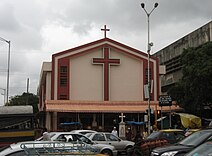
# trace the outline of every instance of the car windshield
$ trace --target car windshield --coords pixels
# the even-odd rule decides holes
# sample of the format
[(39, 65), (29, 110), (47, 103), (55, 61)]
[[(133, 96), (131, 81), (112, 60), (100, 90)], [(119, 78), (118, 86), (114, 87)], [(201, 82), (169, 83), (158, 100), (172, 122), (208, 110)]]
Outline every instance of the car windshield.
[(158, 132), (153, 132), (146, 138), (149, 139), (155, 139), (159, 137), (157, 136), (159, 136), (161, 132), (157, 131)]
[(197, 132), (196, 132), (191, 135), (187, 137), (183, 140), (179, 142), (179, 144), (187, 146), (196, 146), (202, 142), (203, 141), (210, 137), (212, 134), (212, 132), (208, 131), (209, 132), (203, 131), (199, 131)]
[(91, 144), (93, 142), (85, 136), (78, 136), (79, 140), (88, 144)]
[(107, 134), (108, 133), (105, 134), (108, 141), (120, 141), (120, 139), (114, 135), (109, 133)]
[(207, 156), (205, 155), (210, 156), (212, 155), (212, 142), (207, 142), (199, 146), (185, 156), (200, 156), (204, 155)]
[(92, 134), (93, 133), (86, 133), (85, 136), (89, 138)]

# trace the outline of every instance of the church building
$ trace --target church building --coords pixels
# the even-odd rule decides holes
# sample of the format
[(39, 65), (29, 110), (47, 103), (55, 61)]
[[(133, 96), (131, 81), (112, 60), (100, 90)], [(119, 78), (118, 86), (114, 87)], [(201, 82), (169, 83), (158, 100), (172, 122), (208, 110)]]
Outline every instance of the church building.
[[(144, 116), (145, 112), (148, 108), (147, 98), (145, 92), (145, 86), (148, 81), (148, 55), (145, 53), (119, 42), (106, 37), (106, 25), (104, 29), (105, 33), (104, 38), (84, 45), (53, 54), (51, 62), (43, 62), (40, 78), (38, 92), (40, 99), (39, 107), (40, 113), (44, 116), (40, 119), (40, 123), (52, 131), (58, 131), (62, 129), (62, 124), (67, 123), (80, 123), (82, 129), (109, 130), (114, 126), (117, 126), (120, 121), (120, 115), (124, 113), (124, 121), (144, 122)], [(158, 100), (160, 93), (160, 69), (158, 59), (152, 56), (150, 58), (151, 98), (150, 104), (151, 108), (155, 110), (159, 108), (158, 104)], [(163, 108), (163, 111), (169, 111), (169, 108)], [(177, 109), (178, 107), (172, 105), (173, 109)]]

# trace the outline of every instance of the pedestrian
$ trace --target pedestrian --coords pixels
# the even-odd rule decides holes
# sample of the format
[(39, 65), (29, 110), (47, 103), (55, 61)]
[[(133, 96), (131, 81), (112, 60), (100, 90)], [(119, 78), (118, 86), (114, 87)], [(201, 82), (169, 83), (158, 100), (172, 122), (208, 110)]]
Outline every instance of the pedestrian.
[(116, 136), (118, 136), (118, 133), (115, 126), (112, 131), (112, 135), (113, 134)]
[(51, 138), (49, 133), (46, 127), (45, 129), (44, 127), (43, 132), (43, 141), (51, 141)]
[(159, 131), (158, 130), (157, 125), (153, 125), (152, 130), (153, 128), (153, 132)]
[(132, 140), (132, 133), (130, 128), (128, 128), (126, 135), (126, 139), (130, 141)]

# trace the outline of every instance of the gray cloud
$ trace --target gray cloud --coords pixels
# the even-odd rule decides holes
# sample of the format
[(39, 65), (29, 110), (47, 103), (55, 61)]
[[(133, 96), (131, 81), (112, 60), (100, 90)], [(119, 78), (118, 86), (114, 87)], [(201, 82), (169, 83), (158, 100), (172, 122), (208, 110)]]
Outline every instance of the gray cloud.
[(0, 31), (1, 33), (5, 32), (9, 33), (8, 32), (12, 33), (10, 32), (17, 32), (20, 28), (20, 27), (19, 23), (14, 14), (15, 14), (14, 11), (14, 7), (12, 5), (8, 4), (9, 5), (2, 3), (0, 5), (0, 22), (1, 20), (0, 25)]
[[(22, 94), (26, 89), (26, 80), (30, 77), (30, 90), (35, 93), (38, 82), (41, 66), (43, 61), (51, 61), (51, 54), (59, 51), (67, 49), (102, 38), (103, 34), (100, 30), (105, 24), (112, 30), (108, 33), (108, 37), (135, 48), (145, 51), (147, 43), (147, 17), (143, 9), (141, 8), (140, 3), (144, 1), (147, 12), (151, 10), (155, 2), (159, 3), (158, 8), (150, 15), (150, 34), (151, 40), (154, 44), (152, 53), (162, 48), (212, 20), (211, 16), (212, 14), (212, 0), (199, 1), (187, 0), (151, 0), (153, 1), (145, 0), (142, 1), (138, 0), (74, 0), (21, 0), (16, 1), (12, 0), (1, 0), (0, 7), (0, 36), (11, 41), (11, 68), (10, 95)], [(8, 48), (7, 44), (0, 41), (0, 87), (6, 87), (6, 77)], [(0, 106), (2, 102), (2, 97), (0, 97)]]

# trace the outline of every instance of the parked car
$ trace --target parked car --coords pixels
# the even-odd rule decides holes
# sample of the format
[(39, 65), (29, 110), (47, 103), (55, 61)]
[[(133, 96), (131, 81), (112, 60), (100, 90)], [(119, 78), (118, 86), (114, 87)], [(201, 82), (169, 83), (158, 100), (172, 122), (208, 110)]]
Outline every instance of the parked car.
[(96, 149), (86, 144), (79, 144), (65, 143), (50, 141), (29, 141), (25, 142), (20, 142), (15, 144), (11, 144), (10, 146), (3, 148), (0, 151), (0, 155), (3, 156), (17, 156), (36, 155), (50, 155), (48, 154), (55, 155), (75, 155), (79, 154), (100, 156), (99, 155), (99, 151)]
[(195, 132), (176, 144), (162, 147), (159, 147), (152, 150), (151, 155), (152, 156), (182, 156), (189, 152), (198, 146), (210, 139), (212, 139), (212, 129), (203, 129), (205, 130), (200, 130), (196, 132)]
[(153, 132), (147, 137), (147, 140), (163, 139), (168, 140), (166, 141), (170, 144), (173, 144), (178, 142), (184, 139), (185, 138), (184, 131), (180, 129), (163, 129), (165, 130), (161, 130)]
[[(51, 138), (52, 141), (70, 142), (74, 143), (78, 142), (82, 142), (87, 144), (93, 147), (98, 149), (98, 151), (99, 149), (101, 154), (106, 154), (110, 156), (115, 156), (117, 155), (117, 151), (114, 146), (113, 146), (106, 144), (96, 143), (91, 140), (87, 137), (82, 134), (75, 133), (71, 132), (50, 132), (49, 134)], [(38, 140), (42, 141), (43, 137), (41, 137), (36, 140)]]
[(194, 149), (185, 155), (186, 156), (211, 156), (212, 154), (212, 141), (208, 141), (204, 143)]
[(79, 135), (79, 133), (84, 135), (88, 133), (93, 133), (97, 131), (91, 130), (73, 130), (70, 132), (74, 133), (78, 133)]
[(129, 152), (128, 150), (128, 155), (140, 155), (150, 155), (152, 149), (170, 144), (173, 144), (185, 138), (184, 133), (184, 131), (180, 129), (165, 129), (163, 130), (155, 131), (150, 134), (147, 138), (138, 142), (135, 142), (135, 144), (131, 150)]
[(93, 141), (97, 143), (107, 144), (109, 145), (113, 145), (119, 153), (120, 152), (124, 152), (126, 153), (128, 149), (132, 148), (133, 147), (135, 143), (131, 141), (123, 140), (120, 138), (116, 136), (111, 133), (107, 132), (96, 132), (94, 133), (88, 133), (84, 136), (86, 136)]

